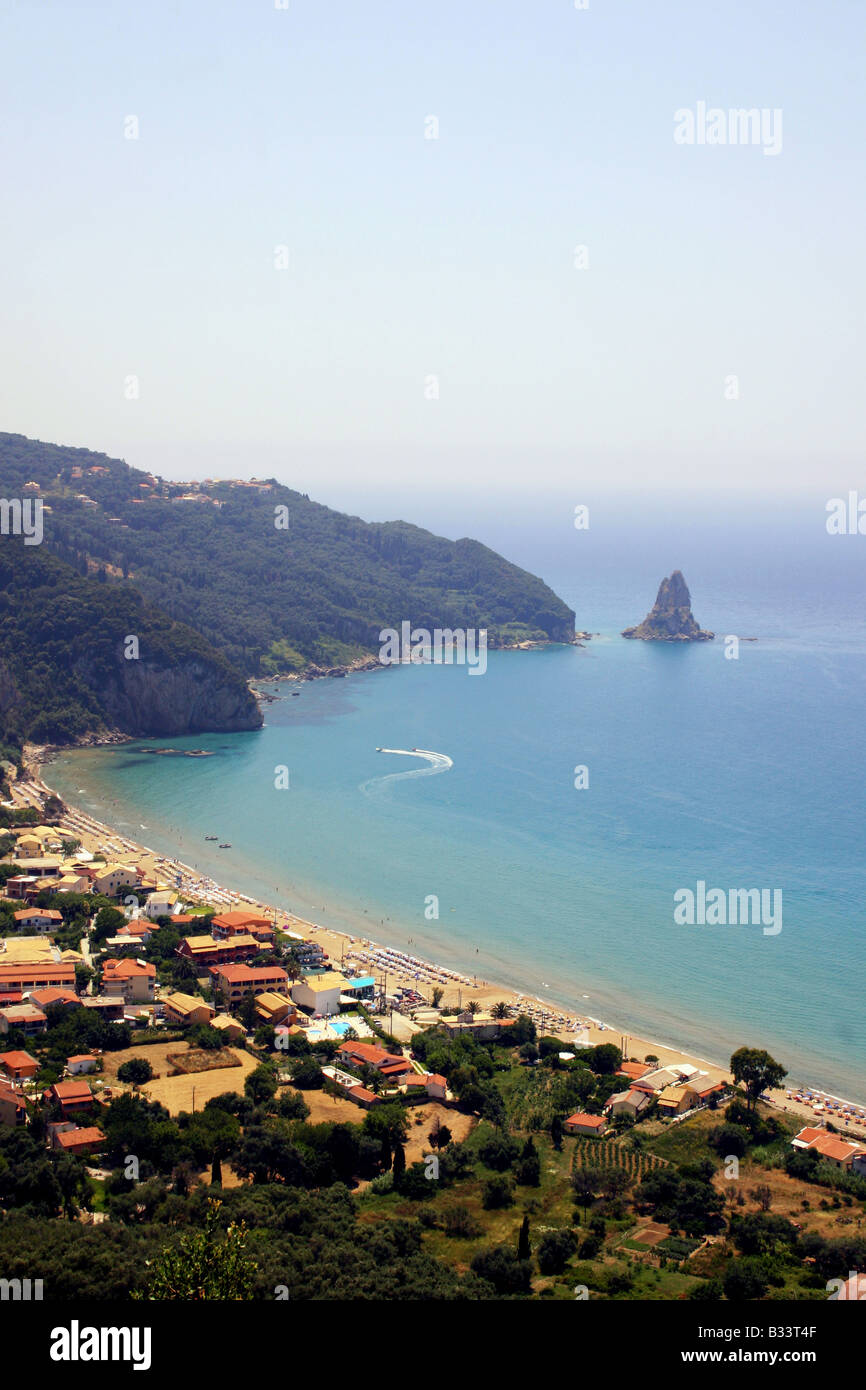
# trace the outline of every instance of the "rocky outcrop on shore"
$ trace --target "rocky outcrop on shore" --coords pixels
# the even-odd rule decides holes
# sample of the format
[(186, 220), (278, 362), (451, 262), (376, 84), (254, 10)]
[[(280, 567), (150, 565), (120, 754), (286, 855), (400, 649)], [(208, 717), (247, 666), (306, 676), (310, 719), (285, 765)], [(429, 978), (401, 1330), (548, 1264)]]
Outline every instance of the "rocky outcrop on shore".
[(175, 666), (141, 660), (119, 663), (109, 680), (104, 683), (101, 694), (106, 723), (118, 730), (138, 736), (175, 736), (204, 732), (232, 732), (257, 729), (263, 724), (263, 716), (255, 698), (244, 682), (228, 671), (224, 673), (218, 664), (196, 659)]
[(675, 570), (670, 577), (661, 581), (654, 606), (643, 622), (622, 632), (622, 637), (650, 641), (712, 641), (715, 633), (700, 629), (692, 614), (689, 590), (681, 571)]

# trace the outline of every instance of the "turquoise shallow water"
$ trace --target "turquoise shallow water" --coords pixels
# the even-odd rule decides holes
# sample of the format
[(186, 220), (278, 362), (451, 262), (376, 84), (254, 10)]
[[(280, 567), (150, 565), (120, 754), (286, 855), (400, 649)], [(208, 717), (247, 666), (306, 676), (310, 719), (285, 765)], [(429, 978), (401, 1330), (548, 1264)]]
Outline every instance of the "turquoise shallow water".
[[(262, 732), (175, 740), (173, 746), (212, 748), (216, 756), (202, 760), (150, 757), (130, 747), (65, 753), (46, 774), (62, 794), (160, 851), (172, 852), (224, 881), (335, 927), (358, 926), (376, 938), (563, 1002), (620, 1026), (723, 1060), (741, 1043), (767, 1046), (794, 1076), (857, 1098), (865, 1096), (866, 871), (862, 862), (865, 650), (858, 586), (860, 552), (795, 547), (739, 537), (744, 564), (730, 564), (730, 537), (681, 536), (679, 553), (701, 624), (760, 638), (726, 661), (723, 643), (665, 646), (623, 641), (617, 628), (642, 617), (667, 566), (636, 543), (608, 574), (589, 549), (577, 560), (524, 531), (512, 545), (578, 609), (578, 623), (602, 630), (588, 647), (490, 654), (487, 675), (472, 678), (459, 667), (412, 667), (305, 685), (268, 707)], [(711, 887), (781, 889), (783, 930), (772, 937), (756, 926), (679, 926), (674, 921), (674, 893), (700, 881)], [(375, 752), (381, 747), (441, 751), (452, 767)], [(578, 763), (589, 767), (589, 788), (573, 787)], [(222, 853), (203, 840), (211, 832), (233, 844)], [(280, 765), (291, 771), (288, 791), (273, 785)], [(425, 919), (427, 900), (439, 898), (439, 920)], [(803, 586), (804, 567), (818, 578)]]

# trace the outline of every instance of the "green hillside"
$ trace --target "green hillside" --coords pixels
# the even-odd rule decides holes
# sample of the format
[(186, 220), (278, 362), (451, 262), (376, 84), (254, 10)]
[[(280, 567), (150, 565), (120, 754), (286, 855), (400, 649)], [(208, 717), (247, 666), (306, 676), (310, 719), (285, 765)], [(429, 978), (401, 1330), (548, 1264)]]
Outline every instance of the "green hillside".
[[(105, 566), (112, 586), (121, 587), (125, 576), (170, 618), (191, 625), (248, 676), (308, 665), (336, 665), (379, 649), (378, 631), (406, 620), (423, 627), (487, 629), (490, 647), (532, 638), (568, 641), (574, 634), (574, 614), (543, 582), (472, 539), (451, 542), (405, 522), (368, 523), (324, 507), (279, 484), (200, 481), (194, 491), (210, 500), (180, 500), (190, 486), (165, 482), (102, 455), (0, 433), (0, 495), (20, 497), (26, 482), (38, 483), (46, 508), (45, 533), (47, 547), (81, 572)], [(277, 508), (288, 508), (288, 529), (277, 527)]]

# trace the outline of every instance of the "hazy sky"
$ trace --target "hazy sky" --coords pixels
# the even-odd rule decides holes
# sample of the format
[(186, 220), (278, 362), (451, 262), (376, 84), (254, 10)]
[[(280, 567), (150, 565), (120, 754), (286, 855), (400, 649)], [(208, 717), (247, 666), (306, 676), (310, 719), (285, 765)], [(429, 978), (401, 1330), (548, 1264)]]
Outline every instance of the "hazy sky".
[[(662, 0), (593, 0), (581, 11), (569, 0), (292, 0), (281, 10), (271, 0), (68, 3), (1, 0), (3, 208), (0, 289), (5, 318), (0, 376), (1, 428), (105, 451), (172, 477), (270, 473), (324, 500), (446, 487), (561, 488), (856, 486), (863, 476), (864, 0)], [(766, 155), (762, 145), (676, 144), (674, 112), (707, 107), (781, 110), (782, 151)], [(128, 377), (138, 377), (139, 399), (126, 399)]]

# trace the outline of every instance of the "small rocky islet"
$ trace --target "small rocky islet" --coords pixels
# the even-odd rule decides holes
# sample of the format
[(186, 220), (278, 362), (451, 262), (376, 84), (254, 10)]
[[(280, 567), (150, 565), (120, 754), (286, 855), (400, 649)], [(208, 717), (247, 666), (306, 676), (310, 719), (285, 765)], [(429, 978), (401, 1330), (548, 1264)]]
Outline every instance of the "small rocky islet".
[(670, 577), (662, 579), (654, 606), (642, 623), (624, 630), (621, 635), (626, 638), (650, 641), (680, 642), (687, 641), (708, 641), (714, 639), (714, 633), (700, 628), (692, 614), (689, 590), (681, 570), (674, 570)]

